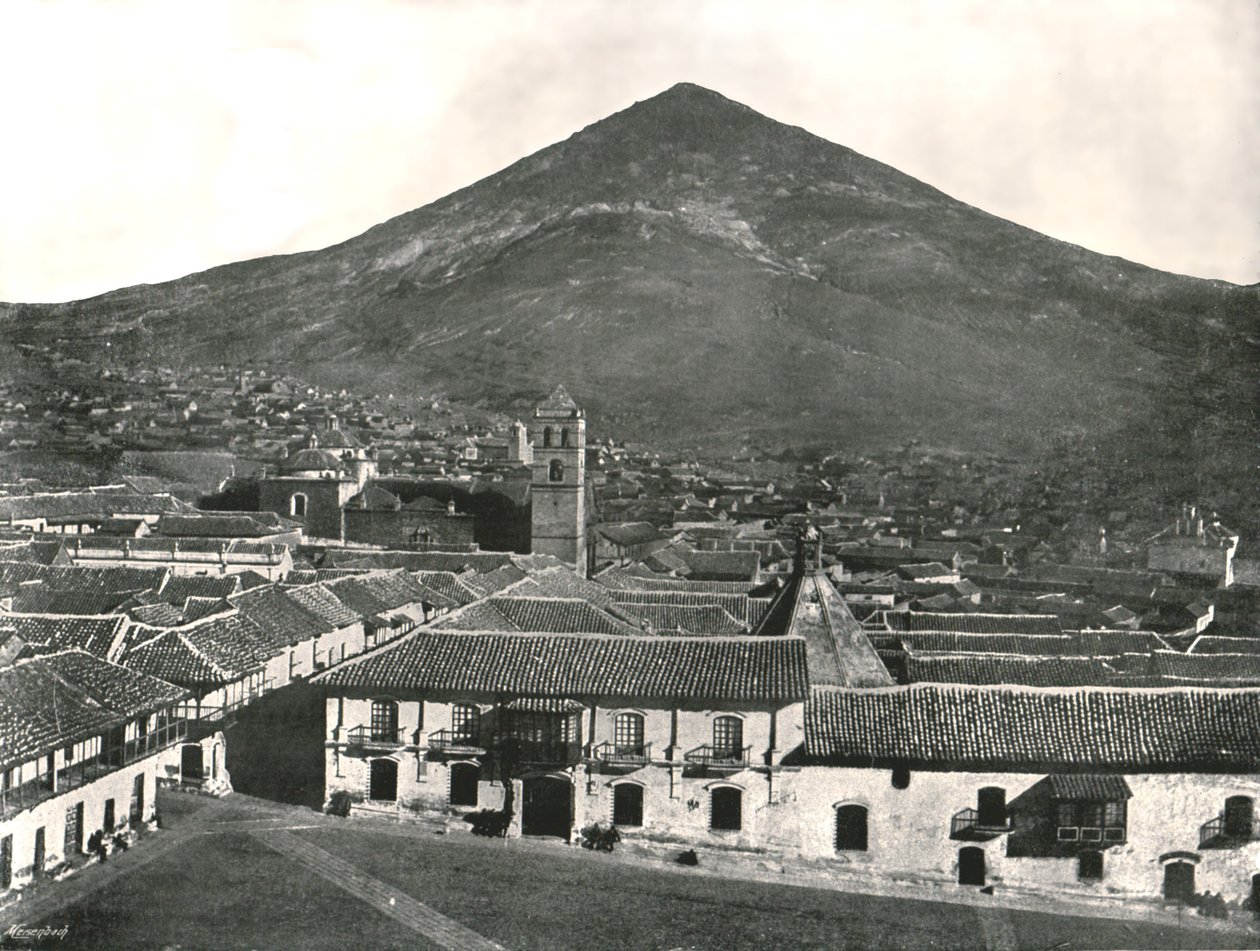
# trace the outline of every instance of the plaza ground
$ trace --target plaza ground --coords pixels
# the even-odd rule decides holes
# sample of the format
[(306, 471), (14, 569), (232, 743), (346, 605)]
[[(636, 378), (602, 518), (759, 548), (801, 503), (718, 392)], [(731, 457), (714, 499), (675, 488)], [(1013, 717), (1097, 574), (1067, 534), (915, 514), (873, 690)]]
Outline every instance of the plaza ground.
[(337, 819), (236, 794), (221, 801), (167, 792), (160, 800), (164, 828), (102, 866), (91, 864), (61, 882), (43, 883), (0, 911), (0, 925), (69, 927), (65, 940), (50, 939), (49, 947), (103, 949), (179, 948), (183, 949), (506, 948), (520, 949), (1003, 948), (1260, 948), (1260, 935), (1241, 920), (1222, 925), (1187, 914), (1180, 923), (1162, 908), (1151, 911), (1159, 920), (1076, 916), (1004, 907), (999, 897), (966, 892), (938, 901), (751, 880), (703, 850), (698, 870), (671, 865), (667, 855), (626, 848), (612, 856), (568, 847), (556, 840), (485, 840), (460, 832), (441, 834), (439, 825)]

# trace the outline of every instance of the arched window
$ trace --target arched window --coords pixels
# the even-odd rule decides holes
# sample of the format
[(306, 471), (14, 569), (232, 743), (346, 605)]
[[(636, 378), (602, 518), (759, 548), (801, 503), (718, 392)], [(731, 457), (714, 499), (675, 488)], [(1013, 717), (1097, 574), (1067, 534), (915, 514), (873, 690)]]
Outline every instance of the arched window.
[(307, 510), (307, 495), (300, 493), (295, 493), (290, 500), (290, 514), (294, 516), (305, 517)]
[(549, 465), (549, 481), (556, 482), (563, 481), (564, 473), (564, 468), (563, 463), (559, 460), (552, 460)]
[(868, 809), (860, 805), (843, 805), (836, 808), (835, 825), (835, 847), (837, 851), (866, 851), (868, 846)]
[(550, 448), (552, 444), (552, 428), (548, 426), (543, 428), (543, 439), (542, 444), (544, 448)]
[(614, 742), (616, 754), (639, 756), (643, 755), (644, 731), (644, 719), (642, 715), (635, 713), (624, 713), (616, 716), (614, 723)]
[(741, 755), (743, 749), (742, 722), (738, 717), (730, 716), (720, 716), (714, 719), (713, 730), (713, 751), (715, 756), (730, 757)]
[(395, 742), (398, 731), (398, 706), (396, 702), (391, 700), (373, 700), (371, 711), (371, 739), (375, 742)]
[(731, 787), (715, 787), (710, 794), (710, 829), (716, 831), (739, 831), (742, 827), (742, 790)]
[(1254, 822), (1254, 807), (1252, 797), (1242, 796), (1234, 796), (1226, 799), (1224, 809), (1224, 830), (1226, 836), (1251, 838)]
[(454, 740), (467, 744), (475, 744), (479, 741), (480, 725), (480, 711), (475, 705), (463, 704), (455, 704), (452, 709), (452, 733)]
[(561, 429), (560, 436), (560, 447), (569, 447), (570, 443), (570, 430), (566, 427)]
[(904, 767), (894, 767), (892, 771), (891, 781), (893, 788), (900, 790), (904, 790), (910, 785), (911, 779), (911, 773), (909, 768)]

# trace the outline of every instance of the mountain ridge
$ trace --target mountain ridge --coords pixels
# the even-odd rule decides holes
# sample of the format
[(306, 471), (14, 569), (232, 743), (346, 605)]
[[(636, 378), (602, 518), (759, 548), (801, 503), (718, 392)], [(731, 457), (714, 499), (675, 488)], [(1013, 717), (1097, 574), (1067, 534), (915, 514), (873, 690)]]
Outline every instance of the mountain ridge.
[(1257, 370), (1260, 360), (1260, 287), (1175, 275), (1049, 237), (975, 208), (889, 166), (685, 82), (613, 114), (464, 188), (327, 248), (232, 263), (156, 285), (137, 285), (74, 303), (0, 305), (0, 336), (16, 342), (101, 333), (121, 352), (173, 360), (288, 360), (326, 380), (436, 391), (516, 411), (561, 379), (609, 434), (726, 449), (818, 444), (867, 446), (918, 437), (956, 446), (1036, 454), (1075, 444), (1093, 454), (1161, 456), (1205, 485), (1222, 475), (1211, 466), (1255, 471)]

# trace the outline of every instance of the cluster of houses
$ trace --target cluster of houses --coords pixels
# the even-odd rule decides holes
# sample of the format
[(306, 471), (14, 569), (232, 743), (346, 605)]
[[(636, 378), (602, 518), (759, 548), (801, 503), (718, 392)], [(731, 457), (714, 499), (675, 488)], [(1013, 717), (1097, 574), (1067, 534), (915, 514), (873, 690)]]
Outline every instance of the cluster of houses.
[[(1185, 901), (1212, 890), (1240, 909), (1260, 901), (1260, 633), (1254, 627), (1259, 592), (1236, 569), (1237, 533), (1189, 508), (1143, 542), (1140, 563), (1111, 561), (1101, 538), (1088, 557), (1064, 560), (1017, 532), (976, 525), (929, 532), (885, 504), (781, 497), (773, 485), (691, 482), (684, 495), (614, 499), (605, 452), (588, 449), (583, 411), (559, 388), (521, 427), (510, 464), (523, 471), (525, 552), (479, 546), (476, 534), (400, 544), (392, 528), (418, 523), (410, 511), (459, 518), (458, 508), (410, 509), (374, 469), (371, 448), (324, 424), (263, 485), (257, 511), (198, 511), (168, 495), (123, 488), (0, 496), (0, 848), (0, 894), (84, 860), (91, 832), (128, 835), (152, 820), (159, 784), (223, 794), (232, 787), (225, 763), (233, 719), (281, 690), (315, 690), (326, 803), (352, 815), (437, 818), (459, 831), (470, 815), (497, 816), (506, 833), (574, 841), (594, 822), (649, 845), (767, 853), (852, 875)], [(366, 512), (381, 535), (357, 542), (347, 528)]]

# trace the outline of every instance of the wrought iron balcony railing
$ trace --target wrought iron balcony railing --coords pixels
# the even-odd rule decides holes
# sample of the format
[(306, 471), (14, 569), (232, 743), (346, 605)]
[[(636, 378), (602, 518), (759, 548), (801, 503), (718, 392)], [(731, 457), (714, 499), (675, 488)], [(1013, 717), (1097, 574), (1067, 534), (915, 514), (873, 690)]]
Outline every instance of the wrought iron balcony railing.
[(705, 745), (684, 753), (684, 762), (689, 765), (713, 769), (742, 769), (749, 766), (752, 747), (734, 748), (717, 747)]
[(968, 808), (960, 811), (951, 818), (950, 838), (957, 839), (980, 840), (991, 838), (1010, 831), (1012, 826), (1008, 815), (983, 815), (975, 809)]
[(350, 745), (367, 748), (395, 748), (407, 745), (407, 732), (406, 728), (380, 729), (367, 726), (357, 726), (347, 731), (347, 740)]
[(592, 758), (605, 763), (619, 765), (646, 765), (651, 762), (651, 744), (628, 745), (605, 742), (594, 747), (592, 751)]

